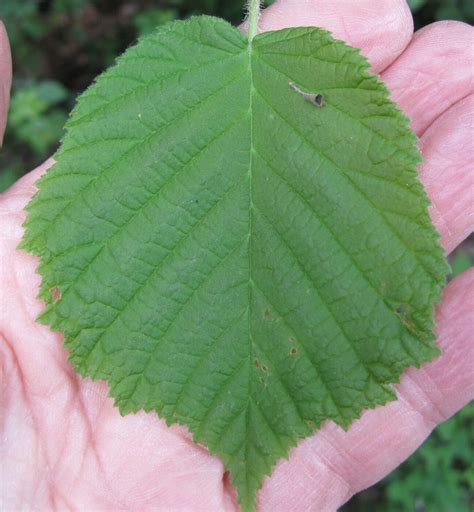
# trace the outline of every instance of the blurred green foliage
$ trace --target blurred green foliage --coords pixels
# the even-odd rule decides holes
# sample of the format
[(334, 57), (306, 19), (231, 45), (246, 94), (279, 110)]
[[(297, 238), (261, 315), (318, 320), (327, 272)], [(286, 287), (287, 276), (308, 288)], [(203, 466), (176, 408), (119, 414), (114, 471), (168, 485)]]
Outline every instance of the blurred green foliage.
[(433, 21), (445, 20), (447, 19), (465, 21), (470, 23), (474, 22), (474, 0), (408, 0), (408, 3), (414, 14), (415, 20), (415, 24), (417, 28)]
[[(158, 25), (195, 14), (207, 13), (225, 18), (234, 23), (241, 21), (244, 15), (243, 8), (244, 1), (228, 0), (0, 0), (0, 17), (6, 24), (12, 48), (14, 65), (14, 79), (9, 120), (3, 148), (0, 154), (0, 191), (6, 188), (25, 172), (39, 164), (55, 150), (62, 135), (62, 127), (76, 96), (86, 88), (100, 72), (109, 66), (117, 56), (140, 36), (149, 33)], [(417, 27), (444, 17), (474, 22), (474, 0), (409, 0)], [(271, 4), (275, 0), (266, 0), (265, 5)]]
[(474, 456), (474, 404), (470, 404), (456, 415), (438, 427), (422, 446), (404, 463), (377, 485), (358, 495), (344, 506), (339, 512), (364, 512), (370, 510), (388, 512), (471, 512), (474, 508), (474, 470), (473, 466)]
[(158, 26), (174, 20), (178, 18), (178, 13), (176, 9), (163, 9), (157, 8), (138, 13), (134, 18), (133, 22), (139, 37), (150, 33)]
[[(43, 161), (55, 150), (63, 132), (62, 128), (77, 95), (93, 81), (94, 77), (111, 64), (116, 56), (139, 37), (152, 31), (155, 26), (180, 18), (203, 13), (223, 17), (236, 24), (243, 19), (242, 1), (226, 0), (0, 0), (0, 18), (5, 22), (12, 47), (14, 67), (14, 78), (8, 124), (3, 148), (0, 152), (0, 191), (4, 190), (24, 173)], [(474, 510), (474, 470), (469, 465), (474, 458), (474, 406), (471, 405), (437, 429), (421, 448), (405, 463), (378, 485), (362, 493), (348, 503), (342, 510), (348, 512), (373, 510), (391, 512), (466, 512)], [(453, 19), (474, 22), (474, 0), (408, 0), (414, 15), (416, 28), (440, 19)], [(461, 249), (451, 261), (454, 275), (471, 266), (472, 258), (467, 249)]]
[(474, 459), (474, 405), (472, 404), (451, 419), (438, 427), (435, 432), (412, 457), (407, 460), (405, 464), (387, 478), (386, 496), (387, 502), (386, 512), (395, 512), (409, 510), (416, 510), (420, 512), (446, 512), (450, 511), (463, 512), (469, 512), (474, 504), (469, 491), (474, 489), (474, 471), (472, 466)]
[(30, 81), (16, 90), (11, 100), (9, 116), (9, 129), (13, 133), (18, 144), (28, 146), (35, 154), (42, 155), (53, 145), (57, 143), (67, 116), (61, 105), (68, 97), (68, 90), (56, 81), (45, 80), (40, 82)]
[[(13, 54), (14, 74), (9, 120), (4, 142), (4, 147), (0, 152), (0, 191), (5, 189), (23, 174), (43, 161), (55, 150), (62, 135), (62, 127), (77, 95), (85, 89), (97, 75), (111, 64), (117, 55), (121, 53), (139, 37), (152, 31), (156, 26), (195, 14), (205, 13), (223, 17), (234, 23), (241, 21), (244, 15), (242, 2), (213, 0), (0, 0), (0, 17), (6, 25)], [(274, 0), (269, 0), (264, 3), (268, 5)]]
[(468, 269), (472, 266), (472, 259), (469, 254), (466, 250), (459, 250), (453, 255), (451, 263), (453, 278), (459, 274)]

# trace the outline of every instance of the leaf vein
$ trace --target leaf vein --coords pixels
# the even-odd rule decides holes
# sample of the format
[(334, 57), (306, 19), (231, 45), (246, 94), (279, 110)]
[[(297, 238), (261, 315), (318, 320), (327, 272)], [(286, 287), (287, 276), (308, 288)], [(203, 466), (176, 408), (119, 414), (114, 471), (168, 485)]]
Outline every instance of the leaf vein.
[(417, 261), (419, 265), (429, 277), (439, 282), (438, 277), (429, 269), (425, 263), (421, 261), (417, 253), (410, 251), (406, 243), (396, 231), (392, 225), (386, 218), (382, 211), (378, 209), (375, 205), (361, 189), (354, 182), (352, 178), (332, 159), (324, 152), (320, 149), (316, 149), (306, 136), (281, 114), (281, 112), (266, 98), (256, 89), (259, 95), (271, 109), (275, 113), (296, 133), (302, 138), (313, 151), (333, 165), (340, 173), (352, 186), (347, 189), (353, 191), (355, 190), (365, 201), (370, 208), (385, 225), (395, 238), (398, 239), (401, 244), (410, 255), (413, 258)]

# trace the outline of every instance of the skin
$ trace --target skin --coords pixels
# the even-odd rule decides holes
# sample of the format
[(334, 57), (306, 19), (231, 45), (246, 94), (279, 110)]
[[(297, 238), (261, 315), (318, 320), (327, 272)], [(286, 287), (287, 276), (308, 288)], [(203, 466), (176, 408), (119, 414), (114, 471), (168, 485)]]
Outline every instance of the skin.
[[(205, 448), (194, 444), (184, 427), (166, 427), (156, 415), (143, 413), (121, 417), (107, 396), (107, 385), (78, 377), (68, 363), (61, 336), (34, 322), (43, 305), (36, 298), (40, 278), (34, 271), (38, 260), (15, 249), (22, 236), (23, 208), (35, 191), (34, 182), (52, 163), (51, 159), (0, 195), (0, 452), (2, 471), (0, 495), (2, 510), (41, 510), (234, 511), (238, 510), (235, 493), (219, 458), (210, 455)], [(474, 99), (472, 91), (474, 29), (459, 22), (438, 22), (414, 34), (411, 13), (403, 0), (281, 0), (265, 11), (260, 24), (265, 30), (294, 25), (319, 25), (332, 31), (337, 36), (360, 48), (393, 92), (393, 97), (412, 120), (425, 160), (419, 174), (433, 203), (430, 212), (448, 254), (472, 231), (474, 223), (472, 152)], [(395, 468), (419, 446), (437, 424), (448, 418), (474, 397), (474, 346), (472, 336), (474, 321), (474, 270), (469, 270), (449, 283), (436, 312), (438, 343), (444, 354), (420, 369), (408, 369), (396, 386), (399, 400), (366, 412), (345, 432), (329, 421), (312, 437), (301, 441), (288, 460), (280, 461), (258, 495), (258, 511), (333, 512), (357, 492), (377, 482)], [(5, 31), (0, 26), (0, 128), (4, 126), (11, 75), (10, 56)]]

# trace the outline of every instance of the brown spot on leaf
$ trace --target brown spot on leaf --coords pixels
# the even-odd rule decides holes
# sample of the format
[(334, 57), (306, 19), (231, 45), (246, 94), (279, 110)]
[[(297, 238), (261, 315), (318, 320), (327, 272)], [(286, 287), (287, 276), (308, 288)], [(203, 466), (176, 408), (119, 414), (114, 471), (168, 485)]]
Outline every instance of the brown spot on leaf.
[(268, 319), (270, 317), (271, 313), (270, 309), (269, 308), (265, 308), (263, 313), (264, 319)]
[(50, 291), (51, 297), (53, 302), (57, 302), (61, 297), (61, 293), (59, 289), (60, 288), (54, 287), (50, 289)]
[(296, 355), (298, 351), (297, 348), (293, 347), (292, 347), (290, 351), (290, 355)]
[(268, 371), (268, 367), (265, 365), (261, 365), (261, 368), (263, 372), (267, 372)]
[(260, 366), (259, 360), (256, 358), (254, 361), (254, 366), (257, 368), (261, 367)]
[(405, 304), (401, 304), (397, 305), (395, 309), (395, 313), (399, 316), (400, 320), (405, 326), (408, 330), (414, 333), (418, 336), (421, 334), (417, 330), (411, 314), (412, 309), (411, 309), (410, 305)]

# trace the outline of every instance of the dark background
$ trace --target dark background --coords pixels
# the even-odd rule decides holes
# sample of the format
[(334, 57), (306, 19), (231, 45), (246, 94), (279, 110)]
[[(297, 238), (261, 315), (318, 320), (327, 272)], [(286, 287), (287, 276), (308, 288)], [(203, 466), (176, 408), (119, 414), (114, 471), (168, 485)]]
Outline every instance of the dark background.
[[(0, 152), (0, 191), (5, 189), (23, 174), (43, 161), (54, 152), (62, 135), (62, 128), (77, 95), (89, 85), (96, 75), (113, 63), (115, 57), (136, 40), (138, 36), (148, 33), (157, 25), (194, 14), (206, 13), (223, 17), (234, 23), (241, 21), (243, 0), (0, 0), (0, 18), (5, 22), (11, 43), (14, 63), (14, 77), (9, 118), (3, 148)], [(468, 512), (474, 510), (474, 473), (469, 465), (474, 459), (474, 405), (472, 404), (436, 430), (420, 449), (393, 473), (377, 485), (360, 494), (341, 509), (345, 512), (365, 511), (402, 512)], [(455, 19), (474, 23), (474, 0), (408, 0), (414, 15), (416, 29), (440, 19)], [(451, 260), (454, 275), (472, 265), (473, 240), (466, 242)]]

